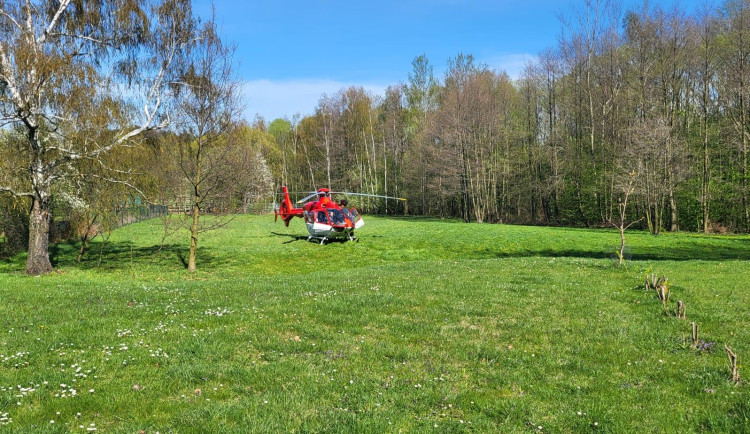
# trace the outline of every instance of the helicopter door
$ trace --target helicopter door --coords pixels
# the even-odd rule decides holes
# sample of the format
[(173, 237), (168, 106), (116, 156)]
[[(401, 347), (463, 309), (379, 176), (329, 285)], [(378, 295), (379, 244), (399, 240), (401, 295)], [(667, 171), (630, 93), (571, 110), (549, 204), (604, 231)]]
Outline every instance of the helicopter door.
[(326, 237), (330, 235), (332, 228), (328, 218), (327, 211), (319, 210), (314, 212), (312, 224), (307, 223), (307, 229), (311, 236), (316, 237)]
[(353, 221), (355, 229), (359, 229), (360, 228), (364, 225), (364, 221), (359, 213), (355, 208), (351, 208), (350, 212), (353, 218)]
[(316, 216), (316, 223), (324, 224), (326, 225), (330, 225), (327, 214), (325, 211), (317, 211)]

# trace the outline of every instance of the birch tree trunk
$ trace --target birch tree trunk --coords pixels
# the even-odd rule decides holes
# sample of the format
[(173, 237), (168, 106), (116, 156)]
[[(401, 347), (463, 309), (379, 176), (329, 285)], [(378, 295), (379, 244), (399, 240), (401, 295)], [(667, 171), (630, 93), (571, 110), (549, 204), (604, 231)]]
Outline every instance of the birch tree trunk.
[(36, 275), (48, 273), (53, 270), (50, 260), (49, 253), (49, 240), (51, 217), (50, 210), (51, 200), (50, 189), (49, 185), (41, 185), (36, 188), (30, 215), (29, 238), (28, 255), (25, 270), (27, 274)]

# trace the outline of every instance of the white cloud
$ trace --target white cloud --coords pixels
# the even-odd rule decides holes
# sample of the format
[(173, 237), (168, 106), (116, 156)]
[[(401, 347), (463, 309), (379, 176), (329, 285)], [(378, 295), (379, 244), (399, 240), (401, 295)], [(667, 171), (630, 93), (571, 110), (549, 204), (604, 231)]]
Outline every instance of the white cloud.
[(248, 120), (252, 120), (259, 113), (267, 122), (279, 118), (286, 117), (291, 118), (296, 112), (303, 116), (313, 114), (320, 98), (324, 94), (333, 95), (341, 89), (351, 86), (359, 86), (376, 95), (383, 95), (388, 85), (352, 83), (331, 80), (309, 79), (277, 80), (260, 79), (245, 82), (243, 88), (247, 101), (245, 113)]

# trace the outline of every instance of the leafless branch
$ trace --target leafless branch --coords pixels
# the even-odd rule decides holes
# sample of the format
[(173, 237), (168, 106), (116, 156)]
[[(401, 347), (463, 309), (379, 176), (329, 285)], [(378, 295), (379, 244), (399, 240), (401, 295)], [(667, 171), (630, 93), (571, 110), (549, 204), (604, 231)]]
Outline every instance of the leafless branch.
[(23, 28), (14, 18), (14, 17), (7, 13), (7, 11), (3, 9), (0, 9), (0, 16), (4, 16), (10, 20), (14, 25), (16, 27), (20, 30), (23, 30)]
[(110, 178), (94, 174), (92, 177), (108, 182), (116, 184), (120, 184), (132, 189), (142, 196), (149, 204), (155, 204), (155, 202), (151, 201), (145, 193), (136, 186), (129, 182), (129, 181)]

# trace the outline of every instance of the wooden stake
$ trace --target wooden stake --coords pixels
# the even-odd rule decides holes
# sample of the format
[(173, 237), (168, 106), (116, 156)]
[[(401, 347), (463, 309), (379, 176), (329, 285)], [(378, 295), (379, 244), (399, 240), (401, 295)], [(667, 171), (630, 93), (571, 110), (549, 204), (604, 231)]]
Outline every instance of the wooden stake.
[(685, 319), (686, 317), (686, 308), (684, 302), (681, 300), (678, 301), (677, 314), (677, 318), (681, 319)]
[(670, 315), (667, 308), (667, 305), (669, 301), (670, 296), (670, 292), (666, 284), (667, 283), (662, 283), (656, 290), (658, 298), (662, 302), (664, 311), (666, 315)]
[(698, 325), (694, 322), (691, 322), (692, 333), (692, 337), (693, 345), (696, 346), (698, 345), (698, 337), (699, 329)]
[(740, 380), (737, 363), (737, 356), (732, 350), (729, 346), (725, 345), (725, 349), (729, 359), (730, 363), (731, 377), (731, 381), (735, 384), (739, 384)]

